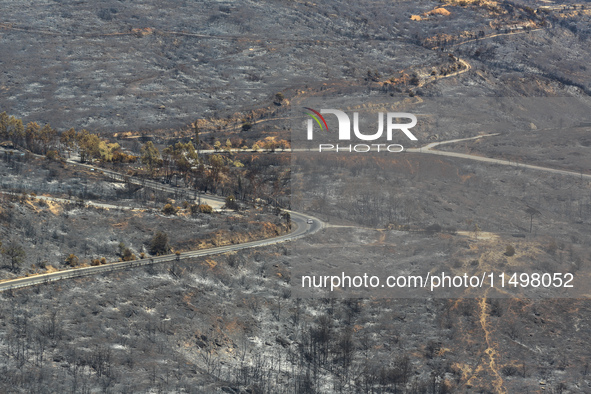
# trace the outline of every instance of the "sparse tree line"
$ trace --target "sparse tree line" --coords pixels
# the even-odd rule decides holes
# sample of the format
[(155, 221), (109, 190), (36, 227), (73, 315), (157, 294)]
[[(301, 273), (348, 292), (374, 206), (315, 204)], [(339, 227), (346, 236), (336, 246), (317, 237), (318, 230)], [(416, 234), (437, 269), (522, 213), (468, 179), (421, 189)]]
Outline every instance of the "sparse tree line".
[(72, 151), (78, 150), (82, 162), (89, 160), (99, 160), (103, 162), (115, 162), (128, 163), (136, 161), (137, 157), (123, 152), (118, 143), (111, 143), (102, 139), (97, 135), (84, 130), (77, 132), (72, 128), (60, 133), (47, 124), (42, 127), (37, 122), (30, 122), (24, 125), (22, 120), (2, 112), (0, 116), (0, 139), (4, 141), (9, 140), (16, 146), (40, 155), (45, 155), (51, 159), (57, 160), (61, 157), (68, 157)]
[[(0, 141), (10, 141), (15, 146), (46, 157), (53, 160), (70, 157), (72, 153), (78, 153), (81, 161), (98, 161), (102, 163), (131, 163), (140, 162), (145, 165), (148, 173), (152, 178), (161, 179), (166, 183), (182, 184), (200, 191), (228, 196), (233, 195), (236, 200), (261, 200), (278, 205), (286, 205), (288, 191), (286, 187), (288, 177), (276, 178), (275, 171), (269, 174), (268, 164), (276, 166), (287, 163), (284, 159), (278, 158), (249, 157), (247, 161), (237, 159), (235, 154), (216, 154), (199, 156), (196, 146), (190, 141), (172, 143), (161, 150), (151, 141), (147, 141), (141, 148), (138, 156), (125, 152), (118, 143), (113, 143), (85, 130), (77, 132), (73, 128), (60, 133), (49, 125), (41, 127), (33, 121), (24, 126), (22, 120), (2, 112), (0, 116)], [(276, 141), (273, 137), (253, 143), (252, 149), (256, 151), (263, 149), (271, 151), (289, 148), (289, 143), (284, 140)], [(199, 131), (196, 127), (193, 142), (200, 146)], [(234, 148), (229, 138), (224, 146), (226, 150)], [(222, 149), (218, 140), (214, 147)]]
[(278, 170), (274, 170), (269, 166), (278, 167), (288, 164), (285, 158), (273, 155), (255, 156), (249, 156), (239, 161), (238, 154), (214, 154), (198, 156), (194, 145), (190, 142), (185, 143), (179, 142), (160, 151), (152, 142), (148, 141), (141, 147), (140, 160), (145, 165), (153, 178), (160, 179), (165, 183), (180, 184), (204, 193), (220, 194), (231, 199), (225, 202), (230, 209), (237, 209), (236, 200), (251, 201), (258, 199), (281, 206), (285, 206), (289, 191), (287, 187), (289, 180), (288, 175)]

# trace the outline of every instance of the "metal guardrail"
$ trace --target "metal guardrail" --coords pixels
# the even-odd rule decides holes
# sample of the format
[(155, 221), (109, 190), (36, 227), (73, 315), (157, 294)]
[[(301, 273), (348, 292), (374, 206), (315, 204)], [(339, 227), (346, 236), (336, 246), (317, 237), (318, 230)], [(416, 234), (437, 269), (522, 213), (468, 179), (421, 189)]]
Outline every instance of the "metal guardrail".
[[(118, 262), (97, 266), (85, 267), (37, 275), (0, 282), (0, 291), (4, 291), (66, 279), (94, 275), (100, 273), (112, 272), (167, 262), (218, 254), (239, 250), (271, 245), (295, 240), (314, 233), (323, 228), (322, 222), (316, 218), (292, 211), (288, 211), (296, 223), (296, 230), (288, 234), (264, 240), (252, 241), (239, 244), (226, 245), (219, 247), (168, 255), (125, 262)], [(103, 175), (115, 179), (167, 192), (188, 194), (192, 192), (184, 188), (176, 188), (162, 185), (154, 180), (142, 179), (104, 169), (100, 169)], [(307, 219), (312, 219), (321, 225), (315, 227), (313, 231), (307, 231)], [(226, 200), (222, 197), (208, 195), (203, 198), (221, 202)], [(95, 169), (92, 165), (70, 162), (72, 164), (89, 168)]]
[(306, 222), (309, 217), (300, 213), (291, 212), (292, 218), (296, 218), (297, 229), (291, 233), (264, 240), (250, 241), (245, 243), (226, 245), (218, 247), (200, 250), (186, 252), (178, 254), (173, 254), (124, 262), (118, 262), (97, 266), (86, 267), (38, 275), (1, 282), (0, 283), (0, 291), (4, 291), (66, 279), (88, 276), (103, 273), (119, 271), (145, 266), (162, 263), (225, 253), (233, 251), (272, 245), (299, 239), (306, 236), (314, 233), (323, 228), (322, 223), (318, 221), (319, 225), (312, 231), (308, 231)]

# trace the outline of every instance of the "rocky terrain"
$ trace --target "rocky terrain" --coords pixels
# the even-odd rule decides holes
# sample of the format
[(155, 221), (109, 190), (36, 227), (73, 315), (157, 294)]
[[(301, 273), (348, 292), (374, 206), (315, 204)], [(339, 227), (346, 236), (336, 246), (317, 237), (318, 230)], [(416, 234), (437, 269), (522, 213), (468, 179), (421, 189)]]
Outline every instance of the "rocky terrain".
[[(20, 393), (168, 392), (281, 393), (591, 393), (589, 373), (589, 228), (591, 218), (588, 141), (589, 124), (591, 8), (577, 2), (460, 0), (375, 2), (371, 1), (104, 1), (42, 0), (30, 2), (0, 0), (0, 110), (27, 122), (49, 123), (59, 131), (84, 129), (121, 143), (127, 157), (140, 156), (147, 140), (160, 148), (193, 139), (201, 153), (182, 172), (199, 188), (241, 198), (237, 212), (191, 213), (192, 199), (110, 180), (99, 172), (110, 168), (147, 177), (153, 169), (140, 161), (129, 165), (96, 158), (95, 170), (74, 168), (51, 156), (3, 156), (0, 165), (1, 279), (66, 267), (147, 255), (159, 229), (169, 235), (168, 251), (192, 249), (273, 236), (288, 230), (278, 206), (315, 215), (325, 226), (316, 236), (291, 243), (0, 292), (0, 391)], [(397, 154), (325, 155), (275, 153), (279, 141), (304, 139), (302, 107), (318, 103), (374, 116), (376, 112), (404, 110), (418, 114), (417, 140), (404, 146), (417, 149), (430, 143), (491, 133), (499, 135), (436, 147), (442, 150), (515, 161), (515, 167), (413, 152)], [(573, 273), (577, 291), (467, 291), (462, 294), (307, 290), (300, 287), (302, 276), (343, 270), (358, 273), (369, 268), (401, 273), (508, 271)], [(578, 172), (580, 177), (525, 169), (519, 162)], [(267, 152), (228, 153), (229, 148), (254, 145), (266, 145)], [(34, 137), (16, 136), (32, 146), (43, 138), (42, 128)], [(70, 199), (71, 203), (39, 199), (37, 194)], [(158, 171), (171, 179), (171, 160)], [(125, 207), (117, 210), (94, 206), (88, 202)], [(61, 152), (65, 143), (56, 136), (54, 144)], [(174, 213), (163, 212), (167, 202)]]

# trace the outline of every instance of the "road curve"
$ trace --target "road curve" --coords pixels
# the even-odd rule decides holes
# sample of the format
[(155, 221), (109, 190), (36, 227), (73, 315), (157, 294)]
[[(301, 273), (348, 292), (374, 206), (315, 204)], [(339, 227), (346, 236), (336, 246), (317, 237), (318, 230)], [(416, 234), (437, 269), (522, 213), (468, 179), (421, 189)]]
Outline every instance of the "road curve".
[[(200, 250), (181, 253), (179, 255), (173, 254), (125, 262), (116, 262), (103, 265), (72, 269), (0, 282), (0, 292), (12, 289), (47, 283), (64, 279), (73, 278), (129, 269), (144, 266), (166, 262), (178, 261), (186, 259), (213, 255), (252, 248), (271, 245), (294, 240), (313, 234), (322, 229), (324, 225), (321, 221), (314, 217), (291, 211), (287, 211), (290, 213), (292, 224), (295, 224), (295, 230), (287, 234), (272, 238)], [(309, 219), (314, 222), (309, 224)]]
[[(280, 243), (293, 240), (316, 233), (325, 226), (322, 221), (314, 217), (301, 213), (285, 210), (290, 213), (291, 220), (295, 230), (287, 234), (273, 238), (194, 251), (185, 252), (178, 255), (173, 254), (125, 262), (116, 262), (103, 265), (72, 269), (0, 282), (0, 292), (11, 289), (46, 283), (59, 280), (121, 270), (165, 262), (217, 254)], [(166, 192), (182, 192), (190, 194), (192, 191), (182, 188), (177, 188), (154, 181), (121, 174), (117, 172), (97, 167), (90, 164), (80, 163), (68, 159), (69, 164), (87, 168), (115, 180), (122, 181)], [(223, 197), (199, 194), (200, 200), (212, 206), (219, 208), (226, 203)], [(133, 208), (126, 208), (114, 205), (94, 202), (89, 204), (97, 207), (127, 209), (132, 210)], [(68, 200), (51, 197), (37, 196), (37, 198), (65, 202), (72, 202)]]
[[(12, 280), (0, 282), (0, 291), (50, 282), (58, 280), (121, 270), (165, 262), (205, 256), (275, 244), (293, 240), (316, 233), (324, 227), (324, 223), (314, 217), (288, 210), (291, 216), (292, 223), (296, 225), (296, 229), (288, 234), (268, 239), (181, 253), (180, 255), (172, 254), (157, 257), (125, 262), (118, 262), (97, 266), (73, 269)], [(453, 152), (434, 150), (439, 145), (471, 140), (498, 135), (497, 133), (432, 143), (420, 148), (410, 148), (405, 151), (411, 153), (431, 154), (465, 159), (520, 168), (524, 168), (571, 176), (576, 176), (587, 179), (591, 179), (591, 175), (576, 172), (514, 162), (509, 160), (497, 159)], [(116, 172), (96, 168), (113, 179), (125, 181), (168, 192), (173, 192), (179, 189), (153, 181), (123, 175)], [(218, 203), (223, 203), (224, 199), (220, 197), (209, 196), (201, 196), (202, 200)], [(94, 168), (91, 164), (70, 163), (76, 165)], [(313, 220), (311, 224), (307, 224), (309, 220)], [(292, 151), (299, 151), (297, 148)]]
[(540, 166), (520, 163), (513, 161), (466, 154), (447, 151), (434, 150), (433, 148), (439, 145), (453, 143), (470, 140), (486, 137), (499, 135), (499, 133), (495, 133), (466, 138), (431, 143), (421, 148), (410, 148), (405, 151), (411, 153), (431, 154), (436, 155), (459, 158), (489, 163), (494, 164), (510, 166), (516, 168), (530, 169), (563, 175), (572, 176), (576, 176), (583, 179), (591, 179), (591, 175), (575, 171), (563, 170)]

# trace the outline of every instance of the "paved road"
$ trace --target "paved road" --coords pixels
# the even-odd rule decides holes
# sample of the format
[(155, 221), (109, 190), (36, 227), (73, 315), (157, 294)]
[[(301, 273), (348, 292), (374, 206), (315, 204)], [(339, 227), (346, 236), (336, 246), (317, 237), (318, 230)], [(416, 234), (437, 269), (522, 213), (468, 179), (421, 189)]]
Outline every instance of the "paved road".
[[(149, 188), (169, 193), (182, 193), (188, 196), (197, 196), (202, 202), (206, 203), (216, 210), (220, 209), (225, 203), (225, 198), (216, 196), (196, 193), (196, 191), (161, 183), (156, 181), (126, 175), (110, 170), (94, 166), (93, 164), (81, 163), (73, 159), (67, 159), (66, 163), (76, 166), (81, 167), (100, 174), (117, 181), (128, 182), (132, 184)], [(0, 152), (23, 153), (16, 150), (0, 148)], [(107, 208), (109, 204), (93, 203), (93, 205), (98, 206), (104, 205)], [(33, 155), (39, 157), (44, 157), (44, 156), (31, 153)], [(61, 199), (55, 198), (51, 198), (57, 202)], [(72, 202), (68, 200), (62, 200), (62, 201)]]
[[(276, 244), (301, 238), (315, 233), (323, 228), (323, 223), (317, 219), (310, 216), (298, 213), (289, 210), (291, 216), (292, 224), (295, 228), (291, 233), (273, 238), (200, 250), (181, 253), (180, 255), (172, 254), (157, 257), (131, 261), (127, 262), (119, 262), (90, 267), (73, 269), (23, 278), (2, 282), (0, 282), (0, 291), (17, 288), (46, 283), (59, 280), (122, 270), (160, 263), (218, 254), (234, 251)], [(314, 220), (312, 224), (307, 223), (310, 220)]]
[(66, 161), (70, 164), (86, 168), (101, 174), (109, 178), (117, 181), (128, 182), (132, 184), (149, 188), (169, 193), (183, 193), (188, 196), (198, 196), (202, 202), (206, 203), (216, 210), (220, 209), (225, 203), (225, 198), (211, 195), (199, 194), (195, 191), (180, 187), (175, 187), (171, 185), (165, 184), (155, 181), (126, 175), (113, 171), (94, 166), (90, 164), (80, 163), (73, 160)]
[[(300, 238), (314, 233), (325, 227), (324, 223), (316, 218), (300, 213), (289, 211), (296, 229), (289, 234), (269, 239), (182, 253), (178, 255), (174, 254), (128, 262), (119, 262), (93, 267), (75, 269), (40, 275), (3, 282), (0, 282), (0, 291), (58, 280), (126, 269), (145, 265), (217, 254), (275, 244)], [(497, 133), (439, 142), (434, 142), (420, 148), (408, 148), (407, 152), (412, 153), (431, 154), (472, 160), (489, 163), (536, 170), (571, 176), (576, 176), (587, 179), (591, 179), (591, 175), (565, 170), (561, 170), (545, 167), (518, 163), (505, 160), (452, 152), (433, 150), (436, 146), (499, 135)], [(116, 180), (121, 180), (168, 192), (175, 192), (183, 189), (176, 188), (153, 181), (126, 176), (113, 171), (101, 169), (95, 169)], [(224, 199), (220, 197), (208, 196), (202, 196), (202, 200), (212, 204), (223, 204)], [(118, 208), (120, 207), (109, 204), (97, 204), (93, 205)], [(93, 168), (92, 165), (76, 163), (71, 164)], [(308, 220), (312, 220), (313, 224), (307, 224)]]
[(516, 168), (521, 168), (530, 169), (563, 175), (574, 176), (585, 179), (591, 179), (591, 175), (575, 171), (563, 170), (540, 166), (520, 163), (513, 161), (492, 158), (467, 154), (453, 152), (434, 150), (436, 146), (481, 138), (499, 135), (498, 133), (494, 134), (489, 134), (466, 138), (432, 143), (420, 148), (409, 148), (405, 152), (414, 153), (431, 154), (465, 159), (501, 165), (510, 166)]
[[(127, 262), (117, 262), (98, 266), (79, 268), (0, 282), (0, 291), (4, 291), (9, 289), (29, 286), (59, 280), (127, 269), (148, 265), (171, 261), (217, 254), (280, 243), (293, 240), (313, 234), (323, 228), (324, 224), (317, 218), (288, 210), (291, 216), (291, 220), (295, 230), (288, 234), (273, 238), (195, 251), (184, 252), (179, 255), (173, 254)], [(111, 179), (128, 182), (161, 191), (172, 193), (184, 192), (190, 195), (193, 191), (164, 184), (155, 181), (138, 178), (121, 174), (116, 172), (69, 160), (68, 163), (101, 173)], [(221, 208), (225, 203), (225, 198), (203, 194), (198, 197), (204, 202), (217, 209)], [(87, 202), (88, 205), (113, 209), (132, 209), (134, 208), (104, 203)], [(42, 196), (38, 196), (35, 198), (64, 202), (73, 202), (66, 199)], [(311, 219), (312, 223), (308, 223)]]

